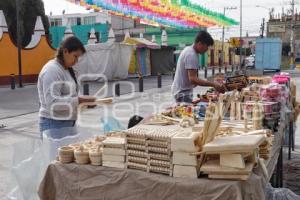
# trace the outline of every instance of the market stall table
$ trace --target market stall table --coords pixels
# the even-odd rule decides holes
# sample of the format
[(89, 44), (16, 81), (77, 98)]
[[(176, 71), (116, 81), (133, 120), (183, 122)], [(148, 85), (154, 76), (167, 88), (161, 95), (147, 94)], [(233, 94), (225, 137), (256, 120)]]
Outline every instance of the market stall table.
[[(55, 199), (137, 199), (172, 199), (186, 200), (191, 199), (210, 200), (214, 199), (231, 200), (260, 200), (265, 199), (265, 189), (267, 184), (270, 180), (276, 167), (276, 187), (282, 187), (282, 147), (285, 130), (291, 125), (292, 117), (292, 112), (284, 111), (285, 116), (281, 116), (278, 130), (275, 134), (274, 141), (268, 159), (263, 161), (263, 164), (259, 162), (248, 179), (244, 181), (238, 180), (225, 180), (209, 179), (202, 176), (198, 179), (194, 178), (178, 178), (135, 170), (127, 169), (120, 169), (100, 166), (80, 165), (74, 163), (68, 164), (62, 164), (59, 162), (54, 162), (49, 165), (44, 178), (40, 186), (38, 193), (42, 200)], [(290, 127), (290, 150), (292, 141), (291, 138), (293, 130)]]
[(197, 179), (193, 178), (176, 178), (152, 173), (148, 173), (135, 170), (113, 168), (98, 166), (72, 164), (63, 164), (56, 162), (49, 165), (39, 189), (39, 195), (42, 200), (63, 199), (141, 199), (170, 199), (174, 200), (179, 199), (198, 199), (209, 200), (213, 199), (232, 200), (260, 200), (265, 198), (264, 190), (266, 185), (269, 181), (277, 163), (281, 148), (283, 132), (289, 122), (281, 122), (279, 129), (279, 133), (276, 133), (275, 141), (271, 152), (270, 159), (265, 161), (269, 176), (265, 178), (260, 167), (255, 168), (253, 173), (247, 181), (213, 180), (202, 178)]

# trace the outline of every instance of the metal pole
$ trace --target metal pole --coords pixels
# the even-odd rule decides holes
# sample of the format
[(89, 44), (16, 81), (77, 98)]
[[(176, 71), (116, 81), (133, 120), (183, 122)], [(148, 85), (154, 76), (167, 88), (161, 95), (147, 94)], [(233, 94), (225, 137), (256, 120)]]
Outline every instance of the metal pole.
[(21, 88), (23, 87), (22, 74), (22, 65), (21, 48), (21, 38), (20, 21), (20, 1), (22, 0), (16, 0), (16, 13), (17, 29), (17, 39), (18, 55), (18, 67), (19, 75), (18, 73), (19, 79), (19, 87)]
[(241, 70), (242, 64), (242, 0), (240, 0), (240, 63), (239, 67)]
[(15, 88), (15, 75), (13, 74), (10, 75), (11, 89), (14, 90)]
[(115, 96), (120, 96), (120, 83), (116, 83), (115, 86)]
[(158, 84), (158, 88), (162, 88), (162, 78), (160, 73), (158, 73), (157, 78), (158, 83), (157, 81)]
[(262, 27), (262, 39), (264, 37), (264, 33), (265, 25), (265, 18), (263, 18)]
[(141, 75), (139, 78), (139, 92), (143, 92), (144, 91), (143, 86), (143, 78)]
[[(223, 25), (222, 32), (222, 52), (221, 57), (222, 55), (221, 60), (221, 64), (223, 67), (224, 63), (224, 44), (225, 32), (225, 28)], [(224, 10), (223, 15), (225, 16), (226, 7), (224, 7)]]
[[(224, 57), (225, 59), (224, 52), (224, 46), (225, 40), (224, 42), (225, 38), (225, 28), (223, 25), (222, 32), (222, 58), (220, 59), (222, 59), (221, 63), (222, 61), (222, 66), (224, 66)], [(225, 16), (226, 12), (226, 10), (234, 10), (238, 8), (236, 7), (224, 7), (223, 15)]]
[(291, 2), (292, 8), (292, 14), (291, 29), (291, 34), (290, 41), (291, 53), (290, 68), (290, 69), (294, 69), (294, 53), (295, 55), (294, 48), (294, 33), (295, 17), (295, 4), (294, 0), (292, 0), (292, 4)]

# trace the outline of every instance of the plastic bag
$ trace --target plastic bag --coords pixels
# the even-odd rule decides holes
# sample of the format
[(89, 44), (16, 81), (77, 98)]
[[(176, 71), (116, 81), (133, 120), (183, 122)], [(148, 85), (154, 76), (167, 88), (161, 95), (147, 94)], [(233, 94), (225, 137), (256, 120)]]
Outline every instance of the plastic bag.
[(66, 146), (73, 143), (76, 143), (80, 142), (81, 138), (80, 139), (80, 134), (78, 134), (77, 129), (73, 127), (66, 127), (68, 128), (53, 129), (47, 130), (43, 132), (43, 150), (42, 148), (45, 158), (46, 162), (50, 163), (51, 161), (56, 159), (56, 157), (58, 154), (58, 148), (62, 146)]
[(32, 200), (39, 199), (37, 192), (40, 183), (49, 164), (56, 158), (57, 154), (57, 150), (60, 146), (64, 146), (82, 141), (91, 137), (91, 134), (83, 134), (77, 133), (76, 128), (67, 128), (54, 129), (48, 130), (43, 132), (43, 141), (39, 140), (40, 139), (31, 140), (16, 144), (14, 147), (13, 162), (13, 166), (11, 172), (16, 181), (13, 188), (7, 196), (11, 200)]
[(107, 133), (112, 131), (116, 131), (125, 130), (125, 129), (118, 120), (111, 116), (106, 116), (108, 117), (103, 117), (99, 120), (101, 121), (104, 133)]
[(300, 200), (300, 196), (297, 195), (290, 190), (286, 188), (273, 188), (269, 182), (266, 188), (266, 200)]

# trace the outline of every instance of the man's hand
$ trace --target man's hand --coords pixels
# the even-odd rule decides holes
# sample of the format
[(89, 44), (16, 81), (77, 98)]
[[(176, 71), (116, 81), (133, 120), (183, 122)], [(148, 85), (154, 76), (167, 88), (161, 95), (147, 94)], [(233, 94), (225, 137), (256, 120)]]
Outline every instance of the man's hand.
[(225, 93), (226, 89), (224, 85), (219, 84), (215, 83), (214, 86), (215, 89), (220, 93)]
[(218, 84), (219, 83), (210, 82), (206, 80), (200, 79), (197, 77), (197, 72), (199, 71), (192, 69), (188, 69), (188, 77), (191, 83), (195, 85), (202, 86), (211, 87), (215, 88), (215, 90), (221, 93), (224, 93), (226, 90), (225, 86)]

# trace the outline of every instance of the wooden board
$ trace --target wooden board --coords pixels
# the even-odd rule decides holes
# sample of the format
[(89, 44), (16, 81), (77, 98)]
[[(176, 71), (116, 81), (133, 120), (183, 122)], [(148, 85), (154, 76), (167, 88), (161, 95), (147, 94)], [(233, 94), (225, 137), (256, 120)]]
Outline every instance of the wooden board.
[(123, 169), (125, 168), (125, 163), (123, 162), (118, 162), (106, 161), (102, 161), (102, 165), (106, 167), (120, 168)]
[(200, 134), (199, 132), (190, 132), (189, 131), (185, 132), (179, 133), (172, 137), (171, 140), (171, 151), (184, 152), (195, 152), (199, 150), (199, 146), (196, 143)]
[(207, 153), (212, 152), (218, 152), (222, 153), (233, 152), (239, 152), (245, 150), (253, 150), (257, 148), (265, 139), (265, 136), (261, 135), (248, 135), (246, 136), (227, 136), (215, 138), (213, 141), (208, 143), (203, 146), (203, 151)]
[(219, 179), (234, 180), (248, 180), (248, 179), (250, 175), (222, 175), (214, 174), (210, 174), (209, 173), (208, 178), (213, 179)]
[(173, 176), (175, 177), (192, 178), (197, 178), (199, 174), (199, 172), (200, 172), (198, 167), (194, 166), (188, 166), (178, 165), (174, 165), (173, 170)]
[(206, 162), (201, 166), (200, 171), (205, 173), (206, 174), (219, 174), (228, 175), (232, 174), (237, 175), (247, 175), (251, 174), (254, 166), (254, 163), (246, 163), (246, 165), (245, 169), (240, 169), (229, 167), (224, 167), (220, 166), (219, 161), (220, 160), (210, 160)]
[(103, 148), (103, 154), (110, 155), (116, 155), (125, 156), (125, 149), (117, 148), (105, 148), (107, 147)]
[(113, 155), (109, 155), (103, 154), (102, 156), (102, 160), (104, 161), (119, 162), (123, 162), (124, 164), (125, 160), (125, 156)]
[(197, 156), (193, 155), (188, 154), (190, 153), (180, 152), (173, 152), (173, 164), (182, 165), (195, 166), (199, 165), (198, 164)]
[(117, 148), (123, 148), (124, 150), (125, 144), (125, 138), (113, 137), (108, 137), (102, 142), (104, 146), (104, 147)]
[(245, 169), (246, 165), (245, 167), (245, 162), (243, 156), (240, 154), (220, 154), (220, 166), (225, 167), (232, 167), (241, 169)]

